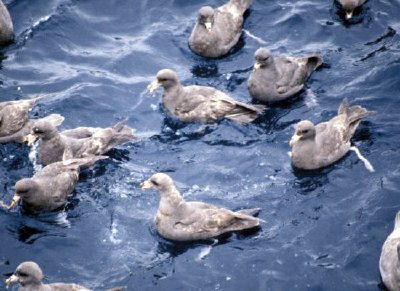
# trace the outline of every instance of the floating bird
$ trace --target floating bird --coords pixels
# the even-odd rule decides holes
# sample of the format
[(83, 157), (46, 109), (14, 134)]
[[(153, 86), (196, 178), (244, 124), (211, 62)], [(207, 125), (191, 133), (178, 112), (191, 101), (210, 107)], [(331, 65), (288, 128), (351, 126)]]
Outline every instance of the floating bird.
[(350, 150), (350, 140), (359, 124), (363, 118), (375, 113), (357, 105), (349, 107), (346, 97), (340, 105), (337, 116), (326, 122), (315, 125), (310, 121), (304, 120), (298, 123), (294, 134), (290, 141), (290, 145), (292, 148), (292, 162), (295, 167), (308, 170), (321, 168), (329, 165), (335, 162), (344, 156)]
[(44, 121), (48, 122), (53, 125), (56, 126), (60, 125), (64, 120), (64, 117), (59, 114), (51, 114), (51, 115), (38, 119), (28, 119), (25, 123), (21, 129), (10, 135), (0, 137), (0, 143), (9, 143), (13, 142), (20, 143), (25, 143), (27, 137), (30, 133), (32, 129), (36, 122), (40, 121)]
[(13, 24), (9, 13), (6, 7), (2, 1), (0, 0), (0, 44), (1, 46), (9, 44), (13, 39)]
[(31, 178), (25, 178), (18, 181), (15, 185), (15, 193), (9, 208), (13, 208), (21, 199), (23, 209), (28, 212), (34, 213), (36, 212), (53, 211), (58, 209), (66, 204), (67, 200), (73, 191), (79, 178), (80, 168), (89, 167), (99, 160), (106, 159), (106, 156), (92, 156), (79, 159), (72, 159), (50, 164), (38, 172)]
[(171, 178), (167, 175), (163, 173), (157, 173), (140, 185), (142, 189), (154, 188), (160, 192), (160, 201), (158, 210), (155, 217), (156, 228), (160, 235), (168, 239), (176, 241), (184, 241), (203, 240), (215, 237), (225, 233), (259, 227), (261, 220), (250, 215), (259, 211), (259, 209), (247, 209), (235, 212), (209, 204), (201, 202), (186, 202), (175, 187)]
[(31, 99), (12, 101), (0, 102), (0, 137), (6, 137), (14, 134), (21, 130), (28, 121), (28, 114), (31, 109), (37, 101), (41, 99), (41, 97)]
[(26, 136), (26, 141), (30, 146), (39, 138), (38, 159), (39, 163), (46, 165), (62, 160), (74, 158), (79, 158), (92, 155), (100, 155), (104, 154), (116, 146), (134, 139), (133, 129), (126, 125), (126, 120), (116, 123), (113, 127), (105, 128), (79, 127), (59, 133), (54, 125), (46, 121), (37, 121), (33, 127), (30, 135)]
[(192, 85), (193, 86), (182, 86), (175, 72), (168, 69), (163, 69), (158, 72), (155, 80), (148, 86), (147, 91), (152, 92), (162, 85), (164, 89), (162, 99), (163, 103), (169, 114), (184, 122), (196, 122), (211, 123), (223, 118), (227, 118), (242, 123), (247, 123), (253, 121), (266, 107), (262, 105), (251, 105), (236, 101), (224, 93), (212, 87)]
[(347, 16), (345, 16), (347, 20), (352, 18), (354, 10), (366, 2), (366, 0), (338, 0), (338, 1), (342, 6), (345, 11), (346, 15)]
[[(19, 291), (91, 291), (91, 290), (79, 285), (72, 283), (59, 283), (45, 284), (42, 282), (44, 277), (43, 273), (41, 269), (37, 263), (29, 261), (20, 264), (16, 269), (13, 275), (6, 280), (6, 285), (8, 285), (16, 283), (20, 283)], [(109, 289), (106, 291), (121, 291), (125, 289), (125, 287), (119, 287), (115, 288)]]
[(255, 53), (255, 64), (247, 83), (250, 94), (254, 99), (264, 102), (270, 103), (284, 100), (294, 95), (302, 90), (306, 81), (313, 71), (320, 66), (323, 62), (322, 56), (316, 52), (316, 54), (302, 57), (289, 57), (281, 56), (274, 58), (270, 51), (266, 48), (260, 48)]
[(396, 214), (394, 229), (392, 232), (387, 238), (383, 245), (380, 258), (379, 265), (381, 277), (383, 282), (387, 288), (391, 291), (396, 291), (400, 290), (400, 211)]
[(189, 39), (189, 47), (197, 54), (204, 57), (215, 58), (227, 54), (238, 41), (242, 33), (243, 15), (250, 5), (252, 0), (230, 0), (229, 2), (215, 9), (214, 9), (209, 6), (205, 6), (200, 9), (198, 13), (198, 19)]

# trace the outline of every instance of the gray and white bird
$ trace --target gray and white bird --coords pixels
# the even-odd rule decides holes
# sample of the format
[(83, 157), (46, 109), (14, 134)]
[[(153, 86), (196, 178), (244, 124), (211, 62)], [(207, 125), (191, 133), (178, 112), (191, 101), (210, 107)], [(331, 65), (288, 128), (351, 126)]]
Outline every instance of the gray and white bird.
[(374, 113), (362, 107), (357, 105), (349, 107), (346, 97), (340, 105), (337, 116), (328, 121), (314, 125), (311, 121), (305, 120), (298, 123), (294, 134), (289, 143), (292, 148), (292, 163), (297, 168), (309, 170), (325, 167), (335, 162), (344, 156), (349, 150), (351, 145), (350, 140), (362, 119)]
[(258, 212), (259, 208), (253, 209), (247, 209), (235, 212), (227, 209), (218, 207), (207, 203), (199, 202), (186, 202), (176, 188), (171, 178), (167, 175), (163, 173), (156, 173), (149, 179), (140, 184), (142, 189), (155, 188), (160, 194), (160, 203), (155, 218), (155, 222), (156, 228), (160, 235), (167, 239), (178, 241), (184, 241), (203, 240), (219, 236), (220, 235), (226, 233), (259, 227), (261, 220), (250, 215)]
[(265, 105), (251, 105), (236, 101), (224, 93), (212, 87), (192, 85), (193, 86), (182, 86), (175, 72), (168, 69), (163, 69), (158, 72), (155, 80), (148, 86), (147, 91), (152, 92), (161, 86), (165, 89), (162, 98), (162, 102), (168, 113), (172, 116), (184, 122), (194, 122), (211, 123), (223, 118), (227, 118), (242, 123), (247, 123), (252, 121), (258, 117), (258, 114), (262, 113), (265, 108)]
[(1, 102), (0, 105), (0, 137), (7, 137), (16, 133), (22, 129), (28, 121), (28, 114), (31, 109), (37, 102), (41, 97), (31, 99)]
[(126, 125), (126, 121), (122, 121), (109, 128), (80, 127), (59, 133), (56, 127), (52, 123), (45, 121), (37, 121), (31, 130), (31, 134), (26, 137), (26, 141), (30, 146), (39, 138), (38, 159), (39, 163), (46, 165), (67, 159), (80, 158), (92, 155), (103, 155), (116, 146), (127, 142), (136, 138), (133, 133), (133, 129)]
[(59, 162), (53, 163), (45, 167), (30, 178), (24, 178), (16, 182), (15, 187), (15, 193), (8, 209), (12, 208), (21, 201), (22, 208), (26, 211), (32, 213), (53, 211), (58, 209), (66, 204), (67, 200), (71, 195), (79, 178), (80, 168), (89, 167), (99, 160), (106, 159), (106, 156), (93, 156), (79, 159), (72, 159)]
[[(13, 275), (6, 280), (6, 285), (9, 285), (17, 283), (20, 285), (18, 291), (90, 291), (92, 290), (82, 286), (74, 283), (58, 283), (44, 284), (43, 282), (44, 276), (43, 272), (37, 263), (31, 261), (27, 261), (20, 264), (16, 269)], [(109, 289), (106, 291), (121, 291), (125, 289), (125, 287), (117, 287), (115, 288)]]
[(383, 245), (380, 257), (379, 266), (381, 276), (383, 282), (387, 288), (391, 291), (396, 291), (400, 290), (400, 210), (395, 217), (394, 228), (391, 234), (387, 238)]
[(345, 16), (347, 20), (352, 18), (354, 10), (358, 7), (364, 4), (367, 0), (337, 0), (341, 5), (345, 11), (346, 15), (347, 16)]
[(251, 0), (229, 0), (227, 3), (215, 9), (209, 6), (204, 6), (199, 10), (197, 22), (193, 30), (189, 39), (189, 47), (197, 54), (204, 57), (214, 58), (226, 55), (238, 41), (242, 33), (243, 17), (244, 12), (248, 9), (251, 3)]
[(0, 46), (6, 45), (10, 43), (13, 39), (13, 25), (11, 17), (8, 10), (7, 9), (2, 0), (0, 0)]
[(290, 57), (282, 56), (274, 57), (270, 51), (266, 48), (260, 48), (255, 53), (255, 65), (249, 77), (247, 84), (250, 95), (255, 99), (264, 102), (270, 103), (282, 101), (296, 94), (302, 90), (306, 81), (314, 70), (316, 70), (323, 62), (321, 54), (317, 53), (308, 56), (298, 57)]

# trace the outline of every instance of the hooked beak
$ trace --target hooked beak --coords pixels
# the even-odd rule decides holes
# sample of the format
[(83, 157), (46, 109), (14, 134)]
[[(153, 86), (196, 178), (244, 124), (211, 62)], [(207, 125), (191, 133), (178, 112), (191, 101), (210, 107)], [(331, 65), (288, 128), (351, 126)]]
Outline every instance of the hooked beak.
[(212, 31), (212, 23), (207, 21), (207, 22), (204, 23), (205, 26), (209, 33)]
[(155, 80), (149, 84), (146, 90), (147, 92), (151, 93), (161, 86), (161, 84), (162, 83), (158, 82), (158, 80)]
[(300, 140), (301, 136), (296, 134), (294, 135), (293, 135), (289, 143), (290, 147), (293, 147), (295, 143), (299, 140)]
[(153, 187), (153, 184), (148, 180), (145, 181), (140, 184), (141, 189), (149, 189)]
[(28, 146), (32, 146), (36, 141), (38, 138), (38, 136), (32, 133), (25, 136), (25, 137), (23, 142), (27, 144)]
[(10, 285), (11, 284), (16, 283), (18, 282), (18, 278), (17, 276), (13, 274), (13, 275), (8, 278), (5, 282), (6, 285)]
[(346, 20), (351, 19), (353, 14), (353, 11), (346, 11), (346, 17), (345, 15)]
[(13, 198), (9, 206), (8, 205), (8, 209), (10, 209), (16, 206), (21, 199), (21, 197), (19, 195), (15, 194), (14, 194)]
[(262, 65), (258, 62), (257, 62), (254, 64), (253, 71), (254, 72), (260, 68), (261, 66)]

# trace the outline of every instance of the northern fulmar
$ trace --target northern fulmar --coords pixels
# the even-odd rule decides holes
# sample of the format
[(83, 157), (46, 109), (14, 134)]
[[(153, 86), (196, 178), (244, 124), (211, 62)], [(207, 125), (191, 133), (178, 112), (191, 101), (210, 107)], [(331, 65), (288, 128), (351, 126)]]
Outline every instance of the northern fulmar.
[(39, 163), (46, 165), (62, 160), (74, 158), (79, 158), (91, 155), (103, 155), (116, 146), (134, 139), (133, 129), (126, 125), (124, 120), (111, 127), (107, 128), (80, 127), (73, 129), (64, 131), (60, 133), (54, 125), (45, 121), (37, 121), (33, 127), (30, 135), (26, 137), (27, 144), (31, 145), (39, 138), (38, 159)]
[(225, 233), (244, 230), (259, 227), (261, 220), (250, 215), (260, 210), (258, 209), (247, 209), (235, 212), (209, 204), (201, 202), (186, 202), (175, 187), (171, 178), (167, 175), (163, 173), (156, 173), (149, 179), (140, 184), (142, 189), (155, 188), (160, 194), (160, 203), (155, 218), (155, 222), (156, 228), (160, 235), (167, 239), (177, 241), (184, 241), (203, 240), (215, 237)]
[(349, 107), (346, 97), (340, 105), (337, 116), (328, 121), (314, 125), (311, 121), (305, 120), (298, 123), (294, 134), (289, 143), (292, 148), (292, 163), (297, 168), (309, 170), (321, 168), (329, 165), (335, 162), (344, 156), (349, 150), (351, 145), (350, 140), (359, 124), (363, 118), (375, 113), (357, 105)]
[(274, 57), (267, 48), (260, 48), (255, 53), (255, 62), (254, 67), (249, 77), (247, 84), (251, 97), (262, 102), (272, 103), (284, 100), (296, 94), (302, 90), (305, 82), (314, 70), (320, 66), (323, 62), (322, 56), (318, 53), (312, 55), (300, 57), (288, 57), (284, 56)]
[(396, 291), (400, 290), (400, 210), (395, 217), (394, 229), (391, 234), (387, 238), (383, 245), (380, 257), (379, 266), (381, 276), (383, 282), (387, 288), (391, 291)]
[[(73, 283), (57, 283), (45, 284), (42, 282), (44, 278), (43, 272), (37, 263), (31, 261), (27, 261), (18, 265), (13, 275), (6, 280), (6, 285), (17, 283), (20, 285), (18, 291), (91, 291), (91, 289), (88, 289), (80, 285)], [(121, 291), (125, 289), (124, 287), (119, 287), (115, 288), (109, 289), (106, 291)]]
[(168, 69), (163, 69), (158, 72), (155, 80), (148, 86), (147, 91), (152, 92), (161, 86), (165, 89), (162, 98), (162, 102), (169, 114), (178, 119), (185, 122), (196, 122), (211, 123), (223, 118), (227, 118), (242, 123), (247, 123), (253, 121), (265, 109), (265, 105), (251, 105), (236, 101), (224, 93), (212, 87), (192, 85), (193, 86), (182, 86), (175, 72)]
[(0, 44), (1, 46), (9, 44), (13, 39), (13, 25), (11, 17), (8, 10), (7, 9), (2, 0), (0, 0)]
[(193, 30), (189, 39), (189, 47), (197, 54), (204, 57), (215, 58), (227, 54), (238, 41), (242, 33), (243, 17), (244, 12), (248, 9), (251, 3), (251, 0), (231, 0), (225, 4), (215, 9), (209, 6), (202, 7), (198, 12), (197, 22)]
[(93, 156), (79, 159), (72, 159), (59, 162), (53, 163), (45, 167), (30, 178), (24, 178), (16, 182), (15, 187), (15, 193), (9, 208), (13, 208), (21, 200), (23, 209), (28, 212), (33, 213), (37, 212), (54, 211), (65, 205), (69, 197), (73, 191), (79, 178), (80, 169), (86, 167), (93, 165), (96, 161), (107, 158), (106, 156)]

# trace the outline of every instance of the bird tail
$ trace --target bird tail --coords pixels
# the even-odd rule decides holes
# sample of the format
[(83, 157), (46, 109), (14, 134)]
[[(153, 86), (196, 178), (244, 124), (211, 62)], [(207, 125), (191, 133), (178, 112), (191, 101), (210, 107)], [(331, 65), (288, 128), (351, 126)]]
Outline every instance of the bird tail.
[(243, 209), (235, 212), (238, 213), (254, 216), (258, 214), (261, 210), (261, 208), (253, 208), (249, 209)]
[(368, 116), (377, 113), (374, 111), (369, 111), (366, 109), (358, 105), (350, 106), (349, 106), (347, 98), (344, 98), (339, 107), (338, 112), (339, 115), (344, 114), (346, 117), (346, 121), (348, 129), (348, 136), (349, 140), (351, 138), (362, 119)]
[(400, 227), (400, 211), (398, 211), (395, 218), (395, 222), (394, 229), (396, 229)]
[(230, 0), (229, 3), (235, 6), (241, 13), (242, 14), (249, 8), (252, 2), (252, 0)]
[(313, 55), (308, 56), (307, 59), (308, 59), (307, 64), (307, 68), (308, 76), (310, 76), (312, 72), (322, 65), (323, 63), (323, 58), (321, 53), (318, 52)]
[(56, 127), (62, 124), (65, 119), (62, 115), (58, 114), (52, 114), (45, 117), (35, 120), (35, 122), (39, 120), (43, 120), (50, 123)]
[(259, 212), (259, 209), (244, 209), (246, 210), (242, 210), (235, 212), (234, 211), (235, 218), (234, 222), (229, 227), (228, 231), (238, 231), (256, 228), (260, 226), (260, 223), (264, 221), (256, 217), (253, 217), (252, 214), (255, 214)]
[(62, 163), (67, 166), (72, 165), (76, 165), (80, 167), (81, 168), (86, 168), (94, 165), (97, 161), (109, 158), (106, 156), (87, 156), (83, 158), (77, 158), (73, 159), (63, 160)]
[(107, 291), (122, 291), (127, 289), (127, 286), (118, 286), (120, 287), (116, 287), (109, 289), (105, 290)]
[(127, 125), (126, 126), (127, 120), (128, 119), (125, 119), (115, 124), (112, 128), (114, 132), (114, 134), (112, 140), (113, 146), (127, 142), (133, 139), (136, 139), (136, 136), (134, 134), (134, 129), (133, 129)]
[(231, 112), (225, 116), (227, 118), (236, 121), (240, 123), (247, 123), (251, 122), (257, 118), (259, 114), (263, 112), (265, 110), (266, 106), (262, 105), (252, 105), (239, 102), (236, 102), (235, 106)]

